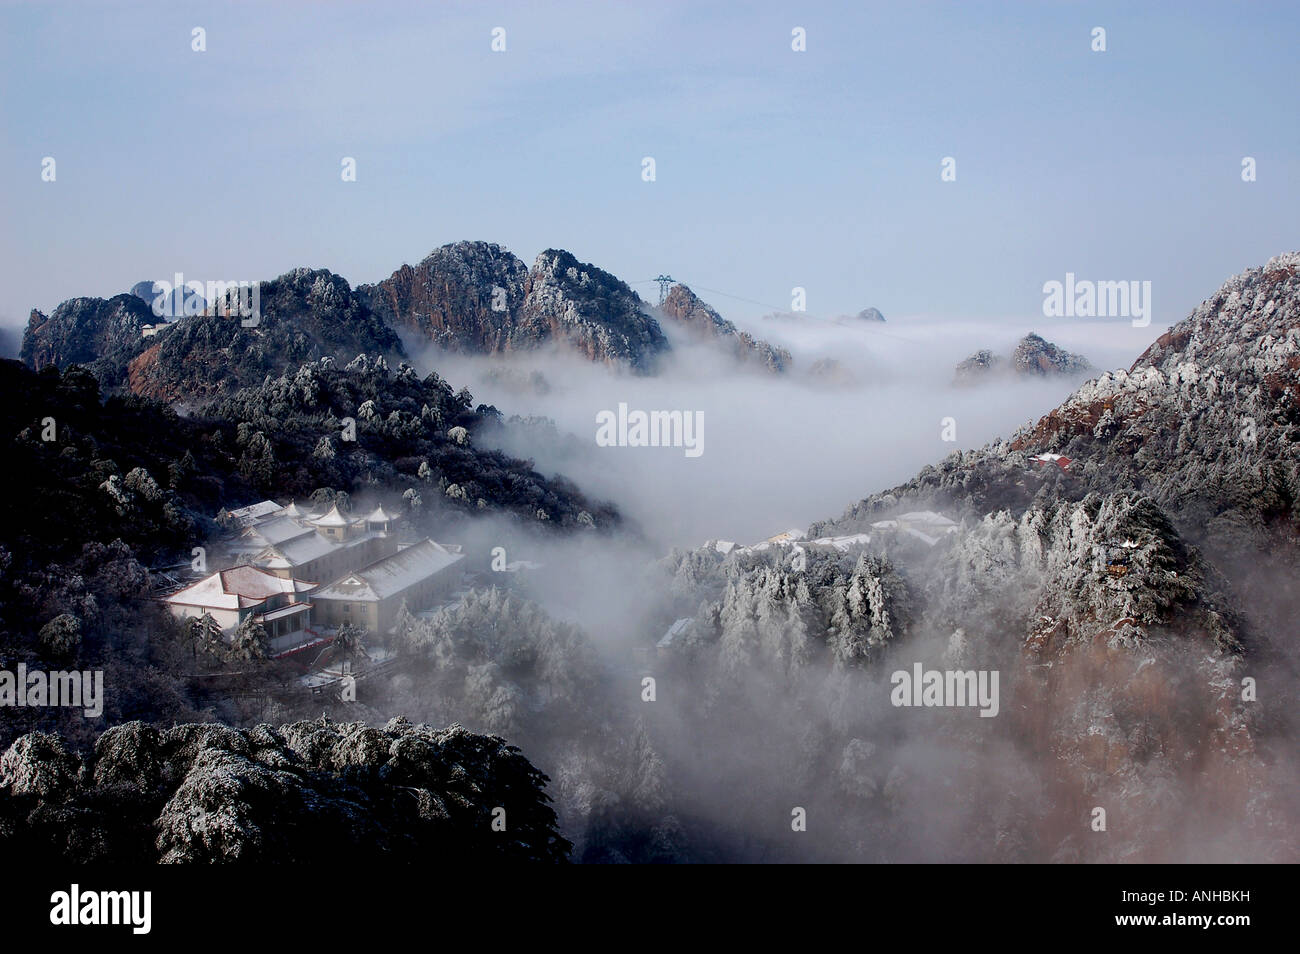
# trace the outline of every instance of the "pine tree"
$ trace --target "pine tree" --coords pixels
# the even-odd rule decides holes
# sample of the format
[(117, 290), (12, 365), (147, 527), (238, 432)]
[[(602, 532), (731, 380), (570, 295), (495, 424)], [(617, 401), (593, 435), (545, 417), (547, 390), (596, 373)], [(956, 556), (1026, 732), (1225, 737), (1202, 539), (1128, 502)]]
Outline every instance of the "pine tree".
[(262, 624), (253, 614), (249, 614), (241, 623), (236, 631), (230, 650), (230, 658), (247, 661), (266, 660), (270, 655), (269, 640)]

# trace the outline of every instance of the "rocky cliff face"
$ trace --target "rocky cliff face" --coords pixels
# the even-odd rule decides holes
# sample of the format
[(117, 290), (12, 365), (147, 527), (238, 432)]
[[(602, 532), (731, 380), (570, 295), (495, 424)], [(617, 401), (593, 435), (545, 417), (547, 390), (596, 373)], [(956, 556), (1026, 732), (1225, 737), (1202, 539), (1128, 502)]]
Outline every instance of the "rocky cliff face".
[[(143, 338), (143, 326), (154, 324), (152, 282), (137, 283), (131, 294), (109, 299), (73, 299), (60, 305), (50, 317), (33, 310), (22, 344), (22, 358), (29, 366), (90, 364), (107, 391), (122, 388), (165, 400), (204, 399), (327, 355), (347, 363), (359, 353), (404, 357), (400, 333), (417, 349), (424, 341), (445, 349), (476, 354), (501, 354), (558, 344), (593, 361), (639, 373), (652, 373), (670, 346), (658, 322), (636, 293), (616, 277), (561, 250), (546, 250), (530, 268), (502, 246), (483, 242), (460, 242), (438, 248), (416, 266), (405, 265), (381, 282), (352, 289), (344, 279), (325, 270), (298, 269), (260, 285), (260, 325), (208, 314), (190, 314), (162, 327), (153, 338)], [(690, 318), (691, 328), (722, 340), (744, 359), (778, 372), (790, 364), (789, 353), (741, 333), (710, 310)]]
[(404, 266), (383, 282), (358, 289), (361, 296), (386, 322), (446, 349), (485, 354), (530, 350), (550, 344), (564, 345), (597, 362), (647, 373), (668, 346), (660, 327), (633, 290), (610, 274), (578, 260), (567, 251), (549, 250), (539, 255), (531, 270), (501, 246), (480, 242), (462, 242), (441, 247), (415, 267)]
[(74, 299), (60, 305), (49, 318), (34, 310), (23, 340), (22, 359), (29, 367), (88, 365), (106, 391), (122, 389), (166, 401), (198, 401), (261, 382), (265, 376), (327, 356), (348, 362), (361, 353), (402, 357), (402, 345), (396, 333), (366, 307), (344, 279), (327, 271), (301, 268), (259, 285), (260, 312), (255, 325), (246, 326), (240, 315), (198, 314), (167, 323), (152, 337), (143, 337), (143, 326), (158, 323), (149, 303), (133, 293), (109, 299)]
[(124, 294), (109, 299), (77, 298), (63, 302), (48, 316), (36, 310), (32, 311), (23, 337), (20, 354), (21, 360), (34, 370), (50, 365), (62, 368), (74, 364), (91, 365), (97, 376), (121, 374), (127, 360), (140, 349), (143, 327), (157, 322), (148, 304), (137, 296)]
[(140, 298), (153, 310), (156, 304), (159, 311), (159, 321), (163, 316), (174, 318), (199, 314), (206, 309), (207, 304), (203, 297), (193, 289), (179, 288), (172, 288), (170, 292), (164, 295), (153, 279), (134, 283), (129, 292)]
[(416, 266), (404, 265), (389, 278), (374, 285), (359, 286), (358, 294), (381, 318), (394, 328), (413, 334), (416, 341), (428, 341), (444, 349), (489, 354), (510, 350), (521, 312), (528, 269), (520, 259), (498, 245), (481, 242), (460, 242), (439, 247)]
[(1084, 356), (1068, 352), (1031, 332), (1020, 340), (1009, 359), (1005, 359), (988, 349), (981, 349), (958, 364), (955, 370), (956, 383), (967, 384), (978, 383), (999, 374), (1008, 372), (1027, 377), (1076, 376), (1087, 374), (1095, 369)]
[(127, 369), (126, 385), (135, 393), (170, 402), (181, 400), (195, 402), (261, 383), (264, 378), (328, 356), (347, 364), (359, 354), (403, 357), (403, 348), (397, 334), (367, 308), (343, 278), (328, 271), (300, 268), (260, 285), (260, 315), (255, 326), (245, 326), (242, 318), (212, 314), (181, 319), (140, 344)]
[(623, 365), (638, 373), (652, 373), (660, 356), (668, 350), (668, 343), (657, 321), (647, 313), (644, 303), (634, 291), (616, 277), (592, 265), (581, 263), (569, 252), (551, 249), (539, 254), (527, 278), (516, 340), (525, 347), (552, 340), (562, 342), (590, 359), (613, 366)]
[[(1037, 502), (1080, 500), (1089, 493), (1141, 492), (1169, 512), (1179, 532), (1195, 540), (1266, 548), (1297, 546), (1294, 502), (1300, 495), (1300, 277), (1300, 254), (1291, 253), (1230, 280), (1186, 319), (1161, 336), (1130, 368), (1107, 372), (1084, 384), (1060, 406), (1008, 439), (975, 450), (955, 453), (903, 485), (852, 505), (842, 518), (817, 526), (842, 532), (867, 526), (876, 514), (926, 502), (975, 517), (1005, 507), (1017, 512)], [(1060, 454), (1072, 460), (1066, 469), (1031, 467), (1030, 457), (1043, 453)]]
[(758, 339), (738, 329), (695, 295), (686, 285), (678, 284), (670, 290), (659, 310), (668, 319), (684, 329), (696, 340), (716, 342), (744, 364), (760, 367), (774, 373), (783, 373), (791, 368), (793, 359), (788, 351)]
[(1078, 478), (1088, 488), (1138, 487), (1177, 513), (1180, 528), (1196, 537), (1244, 546), (1297, 545), (1295, 504), (1300, 486), (1300, 254), (1291, 253), (1234, 278), (1184, 320), (1159, 338), (1129, 369), (1106, 373), (1082, 386), (1067, 402), (1015, 436), (1008, 452), (1056, 452), (1081, 460)]
[(973, 383), (987, 379), (993, 373), (1005, 370), (1006, 364), (1005, 360), (988, 349), (981, 349), (959, 363), (955, 370), (955, 378), (960, 383)]
[[(239, 730), (216, 724), (183, 724), (161, 731), (136, 721), (104, 731), (85, 761), (55, 735), (34, 733), (18, 738), (0, 758), (0, 844), (16, 856), (31, 851), (69, 863), (159, 863), (266, 862), (308, 863), (425, 862), (430, 858), (466, 861), (564, 861), (570, 845), (558, 835), (544, 787), (548, 779), (499, 737), (475, 735), (456, 725), (441, 730), (396, 719), (381, 728), (323, 720)], [(492, 830), (493, 809), (505, 809), (509, 837)]]
[(1090, 363), (1081, 355), (1070, 353), (1059, 347), (1048, 342), (1036, 334), (1030, 333), (1019, 342), (1011, 357), (1012, 368), (1018, 373), (1032, 375), (1082, 374), (1092, 370)]

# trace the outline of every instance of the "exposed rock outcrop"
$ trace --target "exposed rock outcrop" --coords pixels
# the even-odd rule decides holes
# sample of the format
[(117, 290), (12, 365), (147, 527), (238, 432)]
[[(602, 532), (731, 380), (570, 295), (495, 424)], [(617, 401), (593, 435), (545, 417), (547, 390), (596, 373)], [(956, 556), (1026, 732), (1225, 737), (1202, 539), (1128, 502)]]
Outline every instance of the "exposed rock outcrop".
[(1071, 353), (1047, 341), (1035, 333), (1030, 333), (1021, 339), (1011, 357), (1011, 366), (1018, 373), (1028, 375), (1070, 375), (1086, 373), (1092, 370), (1091, 364), (1081, 355)]
[(183, 317), (166, 325), (153, 337), (143, 338), (143, 326), (159, 323), (149, 304), (133, 293), (109, 299), (75, 299), (61, 304), (49, 318), (34, 311), (24, 337), (22, 359), (32, 368), (87, 364), (107, 392), (123, 388), (165, 401), (197, 401), (261, 382), (267, 376), (328, 356), (347, 362), (362, 353), (400, 358), (404, 353), (398, 335), (364, 305), (343, 278), (328, 271), (299, 268), (258, 286), (258, 315), (249, 317), (206, 314)]
[[(1019, 512), (1034, 504), (1063, 499), (1080, 500), (1090, 492), (1139, 491), (1168, 511), (1179, 531), (1197, 542), (1212, 538), (1223, 544), (1300, 547), (1294, 502), (1300, 498), (1300, 256), (1292, 252), (1232, 279), (1183, 321), (1161, 336), (1129, 369), (1106, 372), (1085, 383), (1062, 404), (1012, 437), (973, 451), (956, 452), (903, 485), (854, 504), (841, 519), (815, 526), (818, 533), (852, 532), (900, 506), (948, 508), (973, 517), (1004, 508)], [(1070, 458), (1069, 468), (1030, 468), (1030, 458), (1045, 452)]]
[(1095, 369), (1084, 356), (1068, 352), (1034, 333), (1030, 333), (1020, 340), (1009, 359), (1005, 359), (988, 349), (981, 349), (959, 363), (955, 370), (955, 382), (962, 384), (975, 384), (1005, 372), (1024, 377), (1073, 376), (1087, 374)]
[(995, 372), (1004, 370), (1006, 365), (1005, 360), (988, 349), (981, 349), (958, 364), (956, 368), (956, 380), (961, 383), (972, 383), (978, 381)]
[(518, 348), (515, 335), (522, 308), (528, 269), (523, 261), (499, 245), (477, 241), (463, 241), (438, 247), (416, 266), (404, 265), (386, 279), (373, 285), (358, 286), (358, 294), (387, 324), (445, 349), (480, 354), (493, 354)]
[(141, 349), (143, 328), (158, 321), (145, 301), (133, 294), (122, 294), (109, 299), (91, 298), (76, 298), (63, 302), (48, 316), (37, 310), (32, 311), (23, 336), (20, 354), (21, 360), (34, 370), (51, 365), (61, 368), (74, 364), (88, 365), (97, 377), (121, 376), (128, 360)]
[(258, 385), (267, 377), (328, 356), (347, 364), (359, 354), (379, 355), (397, 359), (404, 356), (403, 347), (396, 333), (366, 307), (344, 278), (328, 271), (299, 268), (259, 286), (260, 312), (255, 325), (246, 326), (242, 317), (212, 314), (181, 319), (150, 340), (130, 366), (128, 380), (131, 391), (165, 401), (196, 400), (232, 392), (239, 387)]
[(662, 314), (685, 330), (697, 340), (715, 341), (732, 354), (743, 364), (759, 366), (772, 373), (783, 373), (791, 367), (793, 358), (788, 350), (774, 346), (739, 329), (696, 295), (687, 285), (676, 284), (669, 292), (660, 308)]
[(152, 279), (135, 283), (129, 292), (145, 301), (155, 313), (158, 320), (201, 314), (207, 307), (204, 297), (192, 288), (172, 288), (169, 282), (165, 291), (157, 287), (158, 283)]
[(579, 261), (569, 252), (551, 249), (539, 254), (527, 278), (516, 341), (522, 346), (533, 346), (551, 340), (562, 342), (592, 360), (612, 366), (625, 366), (638, 373), (650, 373), (655, 369), (659, 356), (668, 350), (668, 343), (657, 321), (649, 315), (640, 297), (626, 284), (609, 273)]
[(653, 370), (657, 357), (669, 347), (661, 329), (634, 291), (611, 274), (579, 261), (567, 251), (548, 250), (539, 255), (530, 271), (515, 255), (497, 245), (481, 242), (459, 242), (437, 249), (416, 266), (404, 266), (383, 282), (359, 288), (358, 293), (386, 322), (446, 349), (482, 354), (532, 350), (552, 343), (568, 347), (594, 361), (646, 373)]

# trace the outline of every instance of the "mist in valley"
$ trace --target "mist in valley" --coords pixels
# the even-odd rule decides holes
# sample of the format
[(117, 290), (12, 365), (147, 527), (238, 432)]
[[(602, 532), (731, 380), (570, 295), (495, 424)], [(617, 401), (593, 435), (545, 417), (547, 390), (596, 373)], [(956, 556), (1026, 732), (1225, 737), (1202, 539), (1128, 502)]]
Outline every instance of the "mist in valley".
[[(804, 316), (799, 320), (751, 320), (744, 330), (791, 351), (795, 367), (781, 376), (739, 366), (713, 344), (694, 342), (664, 322), (673, 346), (658, 374), (640, 377), (555, 351), (479, 358), (429, 348), (414, 351), (419, 371), (433, 369), (508, 416), (550, 418), (559, 436), (541, 428), (506, 427), (498, 439), (502, 451), (534, 460), (541, 472), (563, 474), (593, 495), (612, 501), (656, 547), (695, 546), (711, 539), (753, 542), (839, 514), (847, 504), (900, 482), (957, 449), (975, 447), (1011, 433), (1057, 405), (1083, 378), (1006, 376), (974, 386), (954, 384), (954, 367), (981, 347), (1009, 356), (1019, 338), (1035, 329), (1050, 341), (1086, 355), (1099, 370), (1130, 365), (1155, 335), (1120, 323), (1027, 324), (1022, 320), (968, 322), (923, 318), (852, 326)], [(598, 447), (595, 440), (597, 413), (616, 410), (620, 402), (632, 409), (701, 412), (704, 423), (703, 454), (690, 458), (678, 447)], [(837, 362), (842, 377), (818, 378), (810, 369), (827, 358)]]
[[(573, 4), (332, 6), (311, 16), (274, 3), (161, 13), (154, 5), (4, 5), (12, 73), (0, 262), (0, 408), (13, 490), (0, 499), (0, 845), (13, 857), (89, 862), (318, 862), (370, 872), (405, 863), (1088, 863), (1294, 862), (1300, 859), (1300, 268), (1291, 210), (1300, 202), (1289, 17), (1206, 6), (1131, 5), (1082, 20), (1072, 5), (830, 5)], [(79, 674), (102, 679), (97, 713), (19, 688), (68, 685)], [(161, 112), (240, 132), (191, 148)], [(160, 228), (154, 209), (202, 212), (200, 228)]]
[[(1023, 620), (1057, 583), (1031, 564), (1010, 573), (1003, 591), (960, 593), (969, 572), (987, 572), (978, 531), (943, 556), (903, 534), (876, 533), (871, 547), (832, 552), (774, 547), (724, 556), (706, 540), (755, 544), (778, 532), (838, 516), (850, 503), (893, 486), (955, 451), (1006, 437), (1062, 402), (1079, 380), (1003, 377), (973, 386), (953, 383), (954, 364), (981, 346), (1006, 354), (1028, 329), (1008, 322), (975, 325), (919, 319), (866, 330), (829, 323), (753, 327), (795, 355), (795, 370), (781, 377), (740, 367), (712, 347), (676, 337), (670, 357), (656, 376), (633, 376), (554, 352), (480, 358), (427, 350), (414, 359), (503, 412), (503, 425), (475, 437), (617, 505), (627, 524), (611, 532), (547, 536), (487, 516), (462, 528), (467, 548), (485, 562), (493, 551), (530, 568), (485, 576), (470, 609), (450, 609), (415, 623), (403, 645), (415, 655), (511, 626), (537, 634), (526, 650), (480, 649), (476, 670), (430, 662), (397, 678), (375, 714), (457, 722), (511, 738), (552, 778), (551, 794), (577, 861), (911, 861), (1232, 860), (1262, 846), (1243, 820), (1223, 817), (1216, 785), (1189, 797), (1204, 766), (1198, 758), (1145, 767), (1108, 783), (1090, 777), (1046, 730), (1092, 739), (1098, 725), (1053, 698), (1040, 667), (1025, 664)], [(975, 708), (900, 708), (890, 701), (894, 674), (919, 664), (925, 669), (1000, 672), (1000, 717), (983, 719)], [(623, 403), (633, 408), (704, 412), (704, 454), (694, 459), (675, 447), (597, 447), (597, 413)], [(1141, 656), (1163, 691), (1186, 694), (1178, 709), (1198, 725), (1216, 705), (1204, 687), (1231, 677), (1234, 661), (1190, 663), (1162, 636)], [(1087, 355), (1098, 369), (1129, 366), (1154, 333), (1113, 324), (1042, 329), (1043, 336)], [(1091, 805), (1083, 789), (1124, 791), (1126, 837), (1105, 845), (1087, 839)], [(800, 372), (830, 355), (853, 377), (829, 384)], [(1099, 712), (1131, 704), (1083, 683), (1073, 691)], [(943, 417), (956, 418), (957, 442), (942, 441)], [(667, 649), (660, 642), (683, 619), (685, 636)], [(1162, 799), (1180, 792), (1172, 812)]]

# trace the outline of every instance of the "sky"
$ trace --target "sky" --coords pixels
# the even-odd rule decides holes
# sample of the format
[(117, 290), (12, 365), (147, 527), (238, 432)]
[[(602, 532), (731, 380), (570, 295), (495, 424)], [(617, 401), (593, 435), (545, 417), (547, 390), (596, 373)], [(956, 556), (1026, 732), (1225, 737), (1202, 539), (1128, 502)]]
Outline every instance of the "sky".
[[(1154, 327), (1177, 321), (1233, 274), (1300, 245), (1300, 125), (1296, 121), (1298, 5), (1253, 3), (685, 3), (181, 3), (3, 4), (0, 16), (0, 326), (14, 326), (72, 296), (120, 294), (137, 281), (180, 273), (202, 280), (265, 280), (297, 266), (327, 267), (356, 284), (377, 281), (448, 241), (498, 241), (529, 263), (545, 247), (565, 248), (655, 296), (654, 276), (671, 273), (741, 324), (791, 305), (793, 288), (805, 288), (809, 313), (829, 317), (875, 306), (896, 323), (918, 316), (949, 320), (1041, 317), (1043, 284), (1072, 272), (1082, 279), (1151, 281)], [(1255, 158), (1257, 181), (1242, 182), (1242, 157)], [(341, 179), (343, 157), (356, 159), (356, 182)], [(1106, 51), (1094, 52), (1093, 28), (1106, 29)], [(55, 158), (56, 181), (42, 181), (44, 158)], [(941, 180), (944, 157), (955, 159), (956, 180)], [(495, 27), (505, 29), (505, 51), (491, 50)], [(192, 50), (194, 28), (205, 30), (206, 51)], [(643, 180), (643, 158), (655, 158), (655, 180)], [(806, 50), (791, 49), (794, 29), (805, 30)]]

